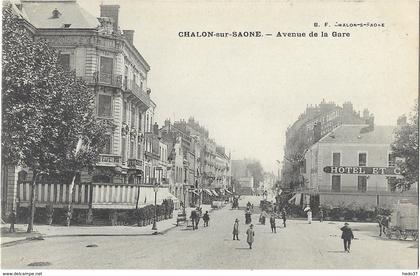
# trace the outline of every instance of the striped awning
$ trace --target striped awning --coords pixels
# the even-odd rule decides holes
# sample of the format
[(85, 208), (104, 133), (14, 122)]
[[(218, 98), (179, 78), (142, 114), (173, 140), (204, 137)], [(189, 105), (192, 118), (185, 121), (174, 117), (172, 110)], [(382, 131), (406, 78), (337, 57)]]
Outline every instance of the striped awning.
[(204, 189), (204, 190), (209, 196), (213, 196), (212, 192), (208, 189)]
[(225, 188), (225, 192), (232, 195), (234, 194), (230, 191), (226, 189)]
[(211, 191), (215, 196), (219, 196), (217, 192), (215, 190), (211, 190)]

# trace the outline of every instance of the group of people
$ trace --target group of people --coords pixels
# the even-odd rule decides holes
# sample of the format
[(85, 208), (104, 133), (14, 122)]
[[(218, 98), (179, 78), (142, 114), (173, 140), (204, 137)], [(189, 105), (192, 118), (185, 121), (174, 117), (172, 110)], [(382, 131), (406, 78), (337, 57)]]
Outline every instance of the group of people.
[(192, 222), (193, 230), (199, 229), (198, 228), (199, 222), (202, 216), (204, 223), (204, 227), (208, 227), (210, 218), (208, 211), (205, 212), (203, 216), (202, 213), (202, 208), (198, 207), (197, 208), (192, 210), (191, 213), (190, 218)]
[(386, 235), (386, 232), (389, 226), (389, 223), (391, 219), (390, 216), (382, 215), (378, 215), (377, 219), (379, 226), (379, 236), (382, 236), (382, 234)]
[[(249, 246), (249, 249), (252, 249), (252, 245), (254, 241), (255, 232), (253, 228), (253, 224), (250, 224), (250, 225), (246, 232), (247, 238), (247, 242)], [(239, 220), (237, 219), (236, 218), (233, 227), (233, 240), (238, 240), (239, 242)]]

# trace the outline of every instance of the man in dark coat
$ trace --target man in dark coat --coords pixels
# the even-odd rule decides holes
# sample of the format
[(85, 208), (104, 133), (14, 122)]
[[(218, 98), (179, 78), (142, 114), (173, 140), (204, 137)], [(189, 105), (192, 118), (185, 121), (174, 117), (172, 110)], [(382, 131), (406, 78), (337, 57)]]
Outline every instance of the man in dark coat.
[(273, 213), (270, 218), (270, 222), (271, 228), (272, 233), (276, 233), (276, 230), (275, 217)]
[(343, 239), (344, 245), (344, 250), (349, 253), (350, 251), (351, 240), (354, 239), (354, 236), (352, 231), (348, 223), (345, 223), (343, 227), (341, 229), (342, 233), (341, 238)]
[(203, 216), (204, 226), (204, 227), (208, 227), (208, 223), (210, 219), (209, 216), (208, 212), (207, 210)]
[(321, 208), (319, 211), (319, 216), (320, 222), (323, 222), (324, 218), (324, 212)]
[(282, 218), (284, 227), (286, 228), (286, 212), (284, 208), (281, 213)]
[(196, 210), (192, 210), (191, 213), (190, 217), (192, 222), (193, 230), (197, 229), (196, 228), (197, 214)]
[(14, 226), (16, 222), (16, 214), (15, 210), (12, 210), (12, 211), (9, 216), (10, 226), (9, 231), (10, 233), (14, 233), (15, 232), (15, 228)]

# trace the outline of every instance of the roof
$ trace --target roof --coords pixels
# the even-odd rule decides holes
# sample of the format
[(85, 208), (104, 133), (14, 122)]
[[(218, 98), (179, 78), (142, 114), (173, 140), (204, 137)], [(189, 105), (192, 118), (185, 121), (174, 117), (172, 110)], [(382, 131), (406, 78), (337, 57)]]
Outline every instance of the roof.
[[(65, 24), (70, 24), (70, 29), (80, 28), (85, 29), (96, 29), (100, 24), (97, 18), (90, 14), (78, 5), (78, 3), (74, 0), (62, 0), (58, 1), (46, 0), (21, 0), (23, 12), (27, 15), (29, 22), (37, 28), (63, 28)], [(57, 18), (53, 18), (53, 12), (56, 8), (61, 15)]]
[(320, 140), (319, 143), (332, 143), (336, 144), (341, 143), (347, 143), (370, 144), (391, 144), (394, 140), (394, 134), (395, 126), (374, 126), (373, 130), (361, 133), (361, 129), (368, 127), (368, 125), (341, 125)]

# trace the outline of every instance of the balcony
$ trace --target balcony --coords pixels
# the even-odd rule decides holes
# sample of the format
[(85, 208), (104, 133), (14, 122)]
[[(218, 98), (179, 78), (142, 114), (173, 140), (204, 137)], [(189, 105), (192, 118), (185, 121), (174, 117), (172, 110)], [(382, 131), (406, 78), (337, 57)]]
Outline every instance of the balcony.
[(136, 159), (128, 159), (128, 165), (129, 169), (141, 170), (143, 169), (142, 164), (143, 166), (142, 160)]
[(145, 109), (148, 109), (150, 106), (150, 97), (140, 86), (136, 84), (134, 80), (129, 80), (126, 78), (124, 78), (123, 88), (125, 92), (130, 92), (140, 100), (143, 104)]
[(97, 165), (100, 166), (114, 166), (121, 165), (122, 163), (122, 161), (121, 156), (116, 155), (104, 154), (100, 154), (99, 156)]
[(94, 72), (92, 76), (91, 77), (87, 77), (83, 78), (90, 84), (97, 85), (107, 85), (116, 87), (121, 88), (122, 86), (122, 76), (120, 75), (107, 73), (101, 72)]

